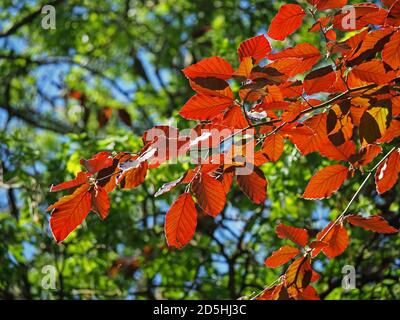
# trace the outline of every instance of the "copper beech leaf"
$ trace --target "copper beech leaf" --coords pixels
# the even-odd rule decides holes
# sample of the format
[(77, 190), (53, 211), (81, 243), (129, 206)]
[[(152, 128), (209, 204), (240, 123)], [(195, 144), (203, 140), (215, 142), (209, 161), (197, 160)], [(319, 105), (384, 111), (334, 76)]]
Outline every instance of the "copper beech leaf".
[(193, 79), (196, 78), (206, 78), (213, 77), (219, 79), (225, 80), (230, 79), (234, 71), (230, 64), (224, 59), (220, 57), (215, 56), (215, 57), (206, 58), (197, 63), (190, 66), (184, 69), (183, 68), (183, 72), (187, 78)]
[(287, 4), (281, 6), (277, 14), (272, 20), (269, 28), (268, 35), (272, 38), (276, 40), (284, 40), (287, 36), (291, 34), (295, 31), (300, 27), (304, 17), (305, 13), (301, 6), (294, 4)]
[(359, 215), (349, 215), (348, 217), (347, 215), (347, 220), (353, 225), (361, 227), (365, 229), (366, 230), (372, 231), (380, 233), (395, 233), (399, 232), (399, 230), (389, 225), (389, 223), (382, 217), (378, 215), (371, 216), (365, 218)]
[(398, 179), (398, 175), (400, 170), (400, 150), (396, 150), (386, 159), (380, 164), (376, 171), (375, 176), (376, 189), (379, 194), (385, 193), (392, 188), (396, 183)]
[(65, 182), (59, 184), (54, 186), (54, 185), (51, 186), (49, 191), (52, 192), (73, 188), (81, 185), (86, 182), (91, 175), (90, 173), (85, 172), (81, 171), (80, 173), (79, 171), (75, 179)]
[(266, 57), (267, 54), (271, 51), (271, 47), (265, 35), (259, 35), (246, 40), (241, 43), (238, 49), (238, 54), (241, 62), (245, 57), (250, 57), (254, 60), (254, 64), (258, 64), (260, 60)]
[(287, 245), (286, 245), (273, 252), (272, 255), (265, 260), (265, 265), (268, 267), (278, 267), (286, 263), (292, 259), (294, 257), (300, 253), (300, 250), (294, 247)]
[(103, 221), (108, 215), (110, 206), (110, 202), (107, 191), (104, 188), (100, 187), (96, 187), (98, 188), (94, 188), (90, 191), (91, 193), (91, 202), (92, 206), (91, 207), (92, 211), (96, 212), (100, 217)]
[(306, 229), (303, 229), (285, 225), (281, 223), (276, 227), (275, 231), (279, 238), (286, 239), (288, 239), (302, 247), (303, 247), (307, 244), (308, 238), (308, 233)]
[(90, 159), (89, 160), (83, 159), (80, 160), (81, 165), (82, 165), (87, 169), (89, 173), (93, 174), (99, 171), (112, 165), (113, 163), (113, 159), (110, 154), (111, 153), (103, 151), (105, 152), (100, 152), (98, 153)]
[(221, 97), (202, 94), (196, 94), (186, 102), (186, 103), (179, 112), (181, 116), (187, 119), (198, 120), (210, 120), (214, 118), (220, 114), (233, 104), (233, 100), (227, 97)]
[(317, 255), (321, 250), (327, 257), (331, 259), (343, 253), (349, 244), (349, 240), (347, 232), (345, 228), (340, 224), (335, 224), (332, 228), (332, 221), (321, 231), (317, 235), (317, 240), (325, 243), (328, 245), (324, 246), (316, 247), (313, 252), (313, 256)]
[(241, 175), (237, 175), (236, 179), (238, 184), (240, 188), (243, 192), (253, 203), (258, 204), (262, 204), (266, 199), (267, 180), (266, 179), (263, 172), (258, 167), (254, 167), (254, 171), (249, 174)]
[(172, 246), (177, 248), (181, 248), (185, 246), (192, 238), (195, 232), (196, 227), (197, 223), (197, 213), (193, 199), (190, 193), (182, 193), (178, 198), (172, 205), (166, 215), (165, 222), (165, 233), (168, 246)]
[(58, 201), (46, 209), (48, 211), (53, 210), (50, 220), (50, 226), (54, 237), (58, 243), (62, 241), (74, 230), (82, 223), (91, 209), (91, 195), (89, 191), (90, 185), (86, 183), (77, 188), (72, 194), (63, 197)]
[(347, 178), (349, 172), (348, 168), (342, 165), (333, 165), (326, 167), (316, 173), (310, 180), (301, 198), (308, 199), (321, 199), (329, 197), (336, 191), (337, 191)]
[(221, 212), (225, 205), (226, 201), (226, 196), (224, 187), (222, 183), (206, 173), (200, 173), (194, 180), (192, 183), (192, 189), (197, 199), (199, 206), (208, 214), (215, 217)]

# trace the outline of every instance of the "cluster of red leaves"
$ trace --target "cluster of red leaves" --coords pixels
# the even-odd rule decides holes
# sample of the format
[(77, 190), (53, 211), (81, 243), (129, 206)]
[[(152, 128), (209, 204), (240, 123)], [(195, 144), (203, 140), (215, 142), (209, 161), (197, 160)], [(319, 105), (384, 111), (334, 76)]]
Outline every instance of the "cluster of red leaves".
[[(307, 0), (312, 7), (307, 9), (295, 4), (283, 5), (272, 21), (268, 32), (269, 38), (283, 40), (299, 28), (309, 11), (315, 22), (308, 32), (320, 32), (326, 42), (326, 52), (321, 53), (318, 48), (308, 43), (300, 43), (278, 52), (273, 51), (266, 36), (259, 35), (242, 42), (238, 49), (238, 65), (235, 69), (229, 62), (220, 57), (207, 58), (182, 70), (196, 94), (186, 102), (179, 113), (182, 117), (200, 122), (192, 130), (197, 133), (204, 129), (222, 131), (226, 129), (243, 131), (254, 128), (256, 140), (242, 141), (228, 162), (224, 153), (208, 154), (209, 158), (222, 160), (217, 163), (199, 164), (174, 181), (164, 184), (154, 196), (158, 196), (184, 184), (185, 190), (170, 207), (165, 219), (165, 232), (168, 245), (180, 249), (194, 237), (199, 210), (215, 218), (223, 209), (234, 178), (241, 191), (255, 204), (262, 204), (266, 199), (267, 180), (260, 168), (265, 162), (278, 162), (288, 139), (304, 156), (315, 151), (328, 159), (342, 162), (321, 169), (310, 180), (302, 196), (306, 199), (320, 199), (329, 197), (357, 172), (362, 172), (383, 151), (382, 144), (391, 142), (400, 135), (400, 99), (399, 93), (400, 73), (400, 1), (383, 1), (384, 7), (369, 3), (354, 5), (356, 22), (351, 29), (345, 28), (342, 21), (348, 17), (341, 9), (348, 0)], [(82, 222), (91, 209), (103, 219), (107, 217), (110, 205), (108, 194), (117, 185), (124, 189), (135, 188), (143, 182), (149, 169), (157, 167), (172, 158), (168, 150), (178, 146), (179, 151), (174, 156), (183, 156), (210, 137), (206, 135), (181, 137), (178, 129), (167, 126), (158, 126), (143, 133), (143, 149), (136, 154), (128, 153), (111, 154), (103, 151), (91, 159), (80, 161), (86, 170), (79, 173), (75, 179), (52, 187), (51, 191), (75, 188), (73, 192), (49, 207), (52, 212), (50, 223), (56, 241), (61, 241)], [(312, 269), (311, 260), (321, 252), (331, 259), (342, 253), (348, 245), (348, 237), (344, 222), (373, 231), (383, 233), (399, 232), (378, 215), (365, 218), (359, 215), (346, 215), (331, 223), (309, 245), (307, 230), (281, 225), (275, 230), (279, 238), (291, 240), (301, 248), (285, 245), (275, 252), (265, 261), (268, 267), (277, 267), (294, 259), (276, 286), (263, 291), (260, 299), (318, 299), (315, 290), (310, 284), (320, 277)], [(400, 168), (400, 151), (393, 149), (378, 165), (375, 176), (377, 193), (381, 194), (392, 188), (397, 181)], [(252, 164), (255, 168), (249, 175), (236, 175), (236, 168)], [(349, 30), (358, 32), (337, 42), (338, 35)], [(254, 156), (247, 156), (244, 146), (250, 143), (255, 150)], [(221, 135), (216, 145), (233, 138), (234, 134)], [(239, 83), (239, 90), (235, 93), (231, 86), (232, 81)], [(327, 64), (322, 56), (330, 58), (333, 64)], [(319, 99), (328, 96), (324, 102)]]

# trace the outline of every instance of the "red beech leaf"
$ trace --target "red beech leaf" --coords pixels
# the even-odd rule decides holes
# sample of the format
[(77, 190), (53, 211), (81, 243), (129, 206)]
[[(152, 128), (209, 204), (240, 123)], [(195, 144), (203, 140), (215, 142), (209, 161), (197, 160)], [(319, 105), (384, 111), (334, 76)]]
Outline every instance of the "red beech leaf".
[(322, 11), (330, 9), (342, 8), (343, 7), (347, 4), (347, 0), (307, 0), (310, 4), (315, 5), (318, 10), (321, 11)]
[(147, 161), (143, 161), (135, 168), (131, 168), (123, 172), (121, 176), (118, 180), (120, 184), (122, 189), (131, 189), (135, 188), (144, 182), (148, 169), (148, 163)]
[(212, 96), (201, 94), (196, 94), (186, 102), (186, 103), (179, 112), (181, 116), (187, 119), (198, 120), (210, 120), (214, 118), (220, 114), (233, 104), (233, 100), (229, 98), (225, 97)]
[(285, 274), (285, 281), (288, 288), (292, 286), (298, 290), (307, 287), (311, 281), (312, 274), (312, 270), (310, 260), (310, 258), (306, 257), (300, 257), (293, 262), (288, 268)]
[(82, 165), (92, 174), (93, 174), (99, 171), (112, 165), (113, 164), (113, 160), (110, 153), (108, 152), (99, 152), (89, 160), (83, 159), (80, 160), (81, 165)]
[(278, 133), (271, 135), (265, 139), (263, 145), (262, 144), (262, 149), (264, 153), (268, 158), (269, 160), (274, 162), (278, 161), (282, 154), (284, 149), (284, 139), (282, 135)]
[(270, 54), (268, 55), (268, 59), (272, 60), (276, 60), (270, 66), (275, 68), (289, 76), (294, 76), (300, 73), (303, 73), (312, 69), (312, 67), (321, 59), (321, 54), (319, 50), (314, 46), (308, 43), (300, 43), (295, 46), (276, 53)]
[(311, 72), (305, 77), (304, 82), (304, 87), (306, 94), (310, 95), (321, 92), (330, 92), (332, 85), (336, 79), (336, 75), (333, 70), (332, 66), (327, 66), (315, 70)]
[(396, 31), (391, 37), (389, 42), (385, 44), (384, 48), (382, 52), (382, 60), (389, 65), (394, 70), (399, 68), (400, 66), (400, 31)]
[(390, 82), (394, 78), (394, 74), (386, 72), (384, 66), (383, 62), (379, 60), (372, 60), (367, 62), (366, 62), (357, 66), (352, 69), (351, 73), (359, 79), (368, 83), (384, 84)]
[(307, 199), (321, 199), (329, 197), (336, 191), (337, 191), (347, 178), (349, 172), (348, 168), (342, 165), (331, 165), (317, 172), (310, 180), (302, 197), (302, 198)]
[(197, 199), (199, 206), (208, 214), (215, 217), (221, 212), (225, 205), (226, 201), (226, 196), (224, 187), (221, 182), (215, 179), (206, 173), (200, 173), (195, 179), (192, 183), (192, 189)]
[(380, 233), (395, 233), (399, 232), (399, 230), (389, 225), (389, 224), (385, 219), (378, 215), (376, 215), (365, 218), (359, 215), (349, 215), (348, 217), (347, 215), (347, 220), (353, 225), (364, 228), (366, 230), (372, 231)]
[(107, 191), (103, 188), (101, 187), (97, 187), (97, 189), (95, 188), (91, 190), (91, 202), (92, 206), (91, 207), (92, 211), (96, 212), (100, 217), (103, 221), (108, 215), (110, 206), (110, 202)]
[(54, 186), (54, 185), (51, 186), (49, 191), (52, 192), (68, 189), (79, 186), (84, 183), (86, 183), (91, 174), (81, 171), (80, 173), (79, 171), (75, 179), (65, 182), (59, 184)]
[(281, 266), (289, 261), (294, 257), (300, 253), (300, 250), (294, 247), (287, 245), (286, 245), (273, 252), (272, 255), (265, 260), (265, 265), (268, 267), (272, 267), (272, 268)]
[(254, 64), (258, 64), (261, 60), (265, 58), (267, 54), (271, 51), (271, 47), (267, 39), (264, 35), (260, 35), (246, 40), (241, 43), (238, 49), (238, 54), (241, 62), (245, 57), (250, 57), (254, 60)]
[(275, 231), (279, 238), (284, 239), (288, 239), (302, 247), (303, 247), (307, 244), (308, 238), (308, 233), (306, 229), (298, 228), (290, 226), (285, 225), (281, 223), (276, 227)]
[(354, 142), (352, 141), (347, 141), (343, 144), (339, 146), (334, 145), (329, 141), (325, 143), (319, 148), (319, 151), (323, 156), (328, 158), (332, 160), (344, 161), (348, 161), (351, 156), (355, 154), (356, 150), (356, 146)]
[(165, 233), (168, 246), (172, 246), (177, 248), (181, 248), (187, 244), (192, 238), (195, 232), (196, 227), (197, 223), (197, 213), (193, 199), (190, 193), (182, 193), (178, 198), (173, 204), (170, 208), (166, 215), (165, 224)]
[[(324, 229), (317, 234), (317, 240), (327, 243), (327, 245), (320, 248), (327, 257), (331, 259), (343, 253), (347, 247), (349, 243), (348, 235), (346, 229), (342, 225), (338, 224), (331, 228), (332, 222), (327, 225)], [(315, 248), (313, 254), (314, 257), (320, 251), (319, 248)]]
[(393, 188), (397, 181), (400, 168), (400, 150), (396, 150), (382, 163), (381, 163), (376, 171), (375, 176), (376, 189), (379, 194), (382, 194)]
[(254, 171), (248, 175), (240, 175), (236, 176), (237, 183), (242, 191), (253, 203), (258, 204), (262, 204), (266, 199), (267, 194), (266, 193), (267, 185), (267, 181), (262, 170), (257, 167), (254, 167)]
[(183, 72), (187, 78), (193, 79), (194, 78), (203, 78), (214, 77), (220, 79), (226, 80), (230, 78), (234, 72), (233, 68), (231, 66), (225, 59), (216, 56), (214, 57), (206, 58), (197, 63), (190, 66), (184, 69), (183, 68)]
[(50, 226), (54, 237), (57, 242), (58, 243), (62, 241), (83, 222), (91, 208), (91, 197), (89, 192), (90, 184), (84, 184), (78, 188), (70, 195), (65, 196), (51, 206), (47, 208), (47, 211), (53, 210), (50, 220)]
[(294, 4), (288, 4), (281, 6), (276, 16), (272, 20), (269, 28), (268, 35), (272, 38), (276, 40), (284, 40), (287, 36), (291, 34), (295, 31), (301, 26), (305, 13), (301, 6)]

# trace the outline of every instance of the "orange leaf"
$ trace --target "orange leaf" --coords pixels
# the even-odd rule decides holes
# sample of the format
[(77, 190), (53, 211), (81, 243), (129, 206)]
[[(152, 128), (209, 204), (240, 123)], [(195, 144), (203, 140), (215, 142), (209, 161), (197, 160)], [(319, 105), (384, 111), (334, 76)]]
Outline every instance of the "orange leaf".
[(284, 149), (284, 138), (281, 134), (277, 133), (277, 134), (270, 135), (270, 136), (266, 138), (262, 146), (262, 149), (264, 153), (265, 153), (269, 160), (274, 162), (278, 161)]
[(308, 238), (308, 233), (306, 229), (298, 228), (290, 226), (285, 225), (281, 223), (276, 227), (275, 231), (279, 238), (284, 239), (288, 239), (302, 247), (303, 247), (307, 244)]
[(96, 188), (98, 189), (92, 189), (91, 192), (91, 196), (92, 210), (98, 214), (99, 214), (100, 218), (104, 220), (108, 215), (109, 210), (110, 206), (110, 201), (107, 192), (104, 188), (100, 187)]
[(347, 178), (348, 172), (349, 172), (348, 168), (342, 165), (331, 165), (319, 171), (312, 177), (307, 186), (302, 198), (307, 199), (321, 199), (329, 197), (336, 191), (337, 191)]
[(89, 192), (90, 184), (84, 184), (78, 188), (70, 195), (62, 197), (58, 202), (47, 208), (47, 211), (53, 210), (50, 220), (50, 226), (54, 237), (57, 242), (58, 243), (62, 241), (83, 222), (91, 208), (91, 197)]
[(181, 116), (187, 119), (198, 120), (210, 120), (220, 114), (229, 107), (233, 102), (232, 98), (213, 96), (201, 94), (196, 94), (186, 102), (186, 103), (179, 112)]
[(192, 238), (195, 232), (196, 227), (197, 223), (197, 213), (193, 199), (190, 193), (182, 193), (178, 198), (173, 204), (169, 210), (166, 215), (165, 224), (165, 230), (166, 238), (168, 246), (172, 246), (177, 248), (181, 248), (187, 244)]
[(81, 165), (83, 165), (89, 172), (93, 174), (99, 171), (112, 165), (113, 161), (113, 160), (110, 153), (108, 152), (99, 152), (89, 160), (83, 159), (80, 160)]
[(333, 160), (344, 161), (348, 161), (351, 156), (355, 154), (356, 150), (356, 146), (354, 142), (352, 141), (348, 141), (343, 144), (339, 146), (335, 146), (330, 141), (325, 143), (319, 148), (319, 152), (324, 156), (328, 158)]
[(241, 62), (245, 57), (250, 57), (254, 60), (254, 64), (258, 64), (271, 50), (271, 47), (267, 39), (264, 35), (259, 35), (246, 40), (241, 43), (238, 49), (238, 54)]
[(288, 288), (292, 286), (298, 290), (307, 287), (311, 281), (312, 274), (312, 270), (310, 260), (310, 258), (306, 257), (302, 257), (295, 260), (288, 268), (285, 274), (286, 285)]
[(282, 247), (276, 251), (273, 252), (272, 255), (265, 260), (265, 265), (268, 267), (272, 267), (272, 268), (281, 266), (289, 261), (298, 254), (300, 253), (300, 250), (294, 247), (287, 245)]
[(391, 37), (389, 42), (385, 44), (384, 48), (382, 52), (382, 57), (383, 61), (392, 67), (392, 69), (396, 69), (400, 67), (400, 31), (396, 31)]
[(206, 77), (207, 78), (195, 78), (189, 81), (190, 86), (198, 93), (222, 97), (226, 97), (232, 99), (234, 98), (234, 95), (231, 88), (230, 89), (229, 83), (222, 79)]
[(332, 66), (327, 66), (315, 70), (311, 72), (305, 77), (304, 82), (304, 87), (306, 94), (310, 95), (321, 92), (329, 92), (332, 85), (336, 79), (336, 75), (333, 70)]
[(89, 173), (81, 171), (80, 173), (79, 171), (75, 179), (65, 182), (59, 184), (55, 186), (53, 185), (51, 186), (49, 191), (52, 192), (63, 190), (71, 188), (76, 187), (86, 182), (87, 182), (88, 177), (92, 176)]
[(236, 177), (238, 185), (242, 191), (253, 203), (258, 204), (262, 204), (266, 199), (267, 181), (262, 170), (257, 167), (254, 167), (254, 171), (248, 175), (240, 175)]
[(216, 56), (214, 57), (206, 58), (197, 63), (190, 66), (184, 69), (183, 68), (183, 72), (187, 78), (193, 79), (194, 78), (199, 78), (214, 77), (220, 79), (226, 80), (230, 78), (234, 72), (233, 68), (231, 66), (225, 59)]
[(276, 40), (284, 40), (287, 36), (291, 34), (300, 27), (304, 17), (305, 13), (301, 6), (294, 4), (287, 4), (280, 7), (279, 11), (276, 16), (272, 20), (269, 28), (268, 35), (272, 38)]
[(321, 57), (321, 54), (318, 49), (314, 46), (308, 43), (301, 43), (295, 46), (273, 54), (268, 54), (268, 59), (273, 60), (278, 60), (269, 65), (290, 76), (294, 76), (300, 73), (303, 73), (309, 70), (318, 62)]
[(375, 174), (376, 189), (379, 194), (384, 193), (392, 188), (396, 183), (398, 179), (398, 175), (400, 168), (400, 150), (395, 150), (384, 162), (380, 164)]
[(219, 121), (215, 121), (216, 124), (219, 124), (227, 126), (232, 128), (241, 129), (246, 128), (248, 125), (247, 121), (244, 115), (243, 114), (242, 109), (237, 105), (235, 105), (229, 109), (225, 114), (223, 117), (223, 119)]
[[(332, 222), (326, 226), (322, 231), (317, 234), (317, 240), (327, 243), (327, 245), (320, 248), (324, 253), (327, 257), (331, 259), (343, 253), (347, 247), (349, 243), (348, 235), (346, 229), (342, 225), (338, 224), (331, 228)], [(315, 248), (315, 254), (313, 251), (313, 257), (320, 251), (319, 248)], [(328, 229), (330, 231), (327, 233)]]
[(251, 73), (254, 66), (251, 57), (245, 57), (241, 62), (238, 68), (235, 72), (233, 76), (240, 79), (240, 80), (245, 81), (245, 80), (250, 78), (251, 77)]
[(366, 62), (357, 66), (352, 69), (351, 73), (359, 79), (368, 83), (384, 84), (390, 82), (394, 78), (394, 74), (390, 73), (386, 73), (384, 66), (382, 61), (376, 60), (373, 60)]
[(356, 226), (362, 227), (366, 230), (368, 230), (380, 233), (396, 233), (400, 231), (395, 228), (391, 226), (390, 226), (386, 220), (380, 216), (376, 215), (365, 218), (359, 215), (349, 215), (347, 218), (350, 223)]
[(120, 184), (122, 189), (131, 189), (135, 188), (144, 182), (147, 173), (148, 167), (148, 163), (147, 161), (143, 161), (135, 168), (131, 168), (125, 171), (118, 180)]
[(347, 0), (307, 0), (310, 4), (315, 5), (319, 11), (323, 11), (325, 10), (332, 9), (341, 8), (347, 4)]
[(199, 206), (207, 213), (215, 217), (221, 212), (225, 205), (226, 201), (226, 197), (225, 190), (223, 184), (206, 173), (200, 173), (197, 178), (193, 181), (192, 185), (192, 189), (197, 199)]

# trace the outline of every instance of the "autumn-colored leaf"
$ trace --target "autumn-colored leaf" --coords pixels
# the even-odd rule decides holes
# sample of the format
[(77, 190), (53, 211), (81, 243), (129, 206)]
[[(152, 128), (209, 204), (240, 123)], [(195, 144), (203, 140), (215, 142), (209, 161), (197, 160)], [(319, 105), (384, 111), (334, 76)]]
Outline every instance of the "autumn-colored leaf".
[(130, 168), (127, 170), (123, 171), (123, 172), (119, 178), (118, 181), (123, 189), (131, 189), (135, 188), (144, 182), (147, 173), (148, 167), (148, 163), (147, 161), (143, 161), (136, 167)]
[(271, 47), (267, 39), (264, 35), (260, 35), (246, 40), (241, 43), (238, 49), (238, 54), (241, 62), (245, 57), (250, 57), (254, 60), (254, 64), (258, 64), (261, 60), (265, 58), (267, 54), (271, 51)]
[(391, 153), (389, 157), (382, 162), (377, 169), (375, 175), (376, 189), (379, 194), (385, 193), (393, 187), (396, 183), (398, 179), (398, 175), (400, 170), (400, 150), (396, 150)]
[(212, 77), (220, 79), (226, 80), (230, 78), (234, 72), (233, 68), (231, 66), (225, 59), (215, 56), (216, 57), (206, 58), (197, 63), (190, 66), (184, 69), (183, 68), (183, 72), (187, 78), (193, 79), (196, 78), (205, 78)]
[(382, 60), (386, 63), (391, 66), (392, 69), (398, 69), (400, 66), (400, 31), (396, 31), (391, 37), (389, 42), (385, 44), (384, 48), (382, 52)]
[(280, 71), (290, 76), (294, 76), (300, 73), (303, 73), (310, 70), (321, 58), (321, 54), (319, 50), (314, 46), (308, 43), (300, 43), (295, 46), (276, 53), (270, 54), (268, 55), (268, 59), (275, 61), (269, 66), (277, 68)]
[(108, 152), (99, 152), (89, 160), (83, 159), (80, 160), (81, 165), (82, 165), (92, 174), (93, 174), (99, 171), (112, 165), (113, 161), (113, 160), (110, 153)]
[(266, 199), (267, 181), (262, 170), (257, 167), (254, 167), (254, 171), (247, 175), (238, 175), (236, 178), (238, 184), (240, 188), (253, 203), (258, 204), (262, 204)]
[(317, 240), (327, 243), (327, 245), (321, 248), (317, 248), (312, 252), (314, 257), (321, 249), (327, 257), (331, 259), (343, 253), (347, 247), (349, 243), (348, 235), (346, 229), (340, 224), (335, 224), (332, 228), (332, 223), (330, 223), (321, 231), (317, 235)]
[(265, 139), (263, 145), (262, 144), (262, 149), (264, 153), (268, 158), (269, 160), (274, 162), (278, 161), (284, 149), (284, 139), (282, 135), (278, 133), (271, 135)]
[(50, 226), (54, 237), (57, 242), (58, 243), (62, 241), (83, 222), (91, 208), (91, 196), (89, 191), (90, 185), (85, 183), (74, 191), (71, 195), (64, 196), (54, 204), (47, 208), (47, 211), (53, 210), (50, 220)]
[(112, 114), (113, 110), (111, 107), (104, 107), (97, 111), (97, 117), (99, 125), (99, 128), (101, 128), (105, 126), (108, 122)]
[(347, 178), (349, 172), (348, 168), (342, 165), (331, 165), (317, 172), (310, 180), (302, 197), (302, 198), (307, 199), (321, 199), (329, 197), (336, 191), (337, 191)]
[(390, 125), (392, 119), (391, 104), (385, 105), (383, 101), (382, 101), (380, 106), (376, 104), (365, 112), (362, 116), (360, 120), (359, 131), (360, 140), (363, 146), (375, 142), (384, 135), (387, 129)]
[(91, 207), (92, 211), (96, 212), (100, 217), (100, 218), (104, 220), (108, 215), (109, 210), (110, 206), (110, 201), (107, 192), (104, 188), (100, 187), (96, 187), (98, 188), (93, 188), (91, 191), (91, 202), (92, 206)]
[(307, 0), (310, 4), (314, 5), (320, 11), (324, 11), (324, 10), (340, 8), (344, 7), (347, 3), (347, 0)]
[(51, 186), (49, 191), (52, 192), (73, 188), (81, 185), (84, 183), (86, 183), (91, 174), (81, 171), (80, 173), (79, 171), (75, 179), (65, 182), (59, 184), (54, 186), (54, 185)]
[(302, 257), (295, 260), (288, 268), (285, 274), (285, 280), (287, 288), (292, 286), (298, 290), (307, 287), (311, 281), (312, 274), (312, 270), (310, 260), (310, 258), (306, 257)]
[(170, 182), (168, 182), (162, 185), (162, 187), (156, 192), (154, 196), (157, 197), (172, 190), (174, 188), (180, 184), (181, 184), (185, 176), (184, 175), (175, 180)]
[(220, 121), (215, 121), (215, 123), (227, 126), (233, 128), (238, 129), (242, 129), (247, 128), (248, 124), (240, 106), (236, 105), (235, 105), (228, 110)]
[(329, 92), (332, 85), (336, 79), (336, 75), (333, 70), (332, 66), (327, 66), (315, 70), (311, 72), (305, 77), (304, 82), (304, 87), (306, 94), (310, 95), (321, 92)]
[(275, 231), (279, 238), (284, 239), (288, 239), (302, 247), (303, 247), (307, 244), (308, 238), (308, 233), (306, 229), (303, 229), (285, 225), (281, 223), (276, 227)]
[(208, 95), (200, 94), (196, 94), (190, 99), (189, 99), (179, 112), (181, 116), (187, 119), (198, 120), (210, 120), (214, 118), (225, 110), (232, 105), (233, 101), (232, 99), (225, 97), (212, 96)]
[(187, 244), (192, 238), (195, 232), (196, 227), (197, 223), (197, 213), (193, 199), (190, 193), (182, 193), (178, 198), (173, 204), (170, 208), (166, 215), (165, 224), (165, 233), (168, 246), (172, 246), (177, 248), (181, 248)]
[(197, 199), (199, 206), (207, 213), (215, 217), (221, 212), (225, 205), (226, 201), (226, 196), (224, 187), (221, 182), (212, 177), (206, 173), (199, 173), (192, 183), (192, 189)]
[(301, 6), (294, 4), (287, 4), (280, 7), (279, 11), (276, 16), (272, 20), (269, 28), (268, 35), (272, 38), (276, 40), (284, 40), (287, 36), (291, 34), (295, 31), (300, 27), (304, 17), (305, 13)]
[(325, 143), (319, 148), (319, 151), (323, 156), (328, 158), (332, 160), (344, 161), (348, 161), (351, 156), (355, 154), (356, 150), (356, 146), (354, 142), (352, 141), (348, 141), (343, 144), (339, 146), (335, 146), (330, 141)]
[(368, 83), (384, 84), (390, 82), (394, 78), (394, 74), (386, 72), (384, 66), (383, 62), (378, 60), (372, 60), (359, 65), (353, 68), (351, 72), (359, 79)]
[(300, 253), (300, 250), (294, 247), (287, 245), (286, 245), (273, 252), (272, 255), (265, 260), (265, 265), (268, 267), (278, 267), (286, 263), (292, 259), (294, 257)]
[(365, 218), (359, 215), (349, 215), (348, 217), (347, 215), (347, 220), (353, 225), (361, 227), (365, 229), (366, 230), (368, 230), (380, 233), (396, 233), (400, 231), (390, 225), (389, 224), (385, 219), (378, 215), (375, 215)]

